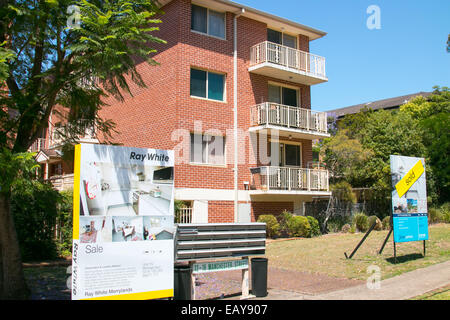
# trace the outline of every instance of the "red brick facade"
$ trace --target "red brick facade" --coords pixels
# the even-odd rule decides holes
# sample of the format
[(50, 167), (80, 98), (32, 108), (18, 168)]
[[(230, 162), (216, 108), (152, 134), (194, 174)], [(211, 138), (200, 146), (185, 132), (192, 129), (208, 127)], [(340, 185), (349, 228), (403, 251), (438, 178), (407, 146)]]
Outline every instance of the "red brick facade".
[[(104, 101), (108, 104), (100, 112), (100, 117), (112, 120), (116, 125), (117, 133), (113, 135), (113, 141), (126, 146), (165, 149), (174, 149), (177, 159), (189, 159), (189, 133), (217, 130), (223, 135), (231, 133), (234, 127), (233, 115), (234, 99), (233, 85), (234, 75), (233, 68), (234, 14), (228, 11), (225, 16), (225, 40), (191, 31), (191, 0), (173, 0), (163, 7), (164, 14), (160, 16), (163, 23), (158, 25), (160, 30), (154, 34), (168, 43), (164, 44), (149, 44), (158, 51), (153, 57), (160, 65), (152, 66), (145, 62), (137, 62), (137, 69), (146, 84), (146, 88), (138, 87), (130, 81), (132, 96), (125, 94), (123, 103), (111, 98)], [(300, 94), (300, 107), (311, 109), (311, 95), (309, 86), (268, 77), (249, 72), (251, 47), (267, 40), (267, 27), (265, 23), (240, 16), (237, 20), (237, 73), (238, 89), (237, 96), (238, 128), (243, 134), (239, 141), (245, 148), (238, 166), (238, 190), (245, 190), (245, 183), (251, 180), (250, 168), (262, 165), (250, 152), (252, 145), (249, 139), (250, 115), (250, 108), (257, 104), (268, 101), (268, 85), (270, 81), (295, 87)], [(198, 188), (233, 192), (234, 187), (233, 154), (233, 134), (227, 135), (225, 140), (227, 164), (219, 166), (189, 164), (176, 161), (175, 172), (175, 188)], [(214, 101), (190, 96), (190, 68), (206, 70), (225, 75), (225, 90), (224, 101)], [(230, 199), (209, 199), (208, 204), (208, 222), (234, 222), (234, 202)], [(277, 214), (285, 210), (294, 211), (294, 200), (279, 202), (271, 200), (262, 200), (251, 201), (251, 218), (253, 222), (262, 214)], [(306, 167), (312, 159), (312, 140), (293, 140), (302, 144), (302, 167)], [(309, 53), (309, 37), (298, 34), (298, 48)], [(180, 128), (186, 131), (180, 133)]]
[[(167, 149), (174, 149), (181, 140), (172, 140), (172, 133), (177, 129), (184, 129), (194, 133), (194, 121), (201, 121), (203, 132), (212, 129), (218, 130), (224, 134), (233, 128), (233, 22), (234, 14), (226, 12), (226, 39), (224, 40), (191, 31), (191, 2), (187, 0), (174, 0), (162, 8), (165, 13), (161, 18), (160, 31), (154, 34), (167, 41), (167, 44), (151, 45), (158, 50), (154, 58), (160, 65), (156, 66), (140, 63), (137, 67), (148, 88), (131, 86), (133, 97), (127, 96), (124, 102), (120, 103), (114, 100), (106, 101), (110, 104), (102, 110), (101, 116), (112, 119), (117, 125), (118, 134), (114, 135), (114, 141), (128, 146)], [(268, 81), (286, 84), (298, 88), (301, 96), (301, 107), (310, 108), (310, 87), (250, 73), (248, 69), (250, 65), (250, 47), (267, 40), (267, 24), (244, 17), (239, 17), (237, 21), (238, 67), (238, 128), (247, 133), (250, 126), (250, 107), (259, 103), (268, 101)], [(226, 189), (230, 190), (234, 189), (233, 164), (218, 166), (178, 164), (175, 169), (175, 188), (193, 188)], [(190, 71), (191, 67), (225, 74), (226, 88), (225, 102), (211, 101), (190, 96)], [(234, 201), (216, 201), (210, 200), (208, 206), (208, 222), (231, 222), (234, 218)], [(265, 213), (277, 214), (284, 210), (293, 210), (293, 202), (256, 202), (251, 205), (252, 220)], [(244, 182), (251, 180), (250, 168), (258, 164), (250, 162), (250, 155), (245, 154), (245, 163), (238, 166), (239, 177), (238, 188), (244, 191)], [(301, 140), (303, 167), (312, 159), (311, 140)], [(309, 38), (299, 34), (299, 49), (309, 52)], [(232, 159), (233, 149), (232, 137), (226, 137), (227, 159)], [(245, 139), (245, 151), (249, 150), (249, 140)], [(188, 137), (184, 137), (186, 147), (188, 142)]]

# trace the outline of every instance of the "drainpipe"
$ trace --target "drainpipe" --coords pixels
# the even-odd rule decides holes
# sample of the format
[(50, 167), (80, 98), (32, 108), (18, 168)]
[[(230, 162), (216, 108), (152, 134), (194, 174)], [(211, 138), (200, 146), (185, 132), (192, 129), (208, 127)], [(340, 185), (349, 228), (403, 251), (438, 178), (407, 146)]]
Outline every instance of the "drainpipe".
[(234, 24), (233, 28), (234, 34), (234, 70), (233, 72), (234, 76), (234, 87), (233, 91), (234, 97), (234, 155), (234, 189), (235, 193), (234, 200), (234, 222), (238, 222), (238, 115), (237, 108), (238, 104), (237, 97), (237, 90), (238, 86), (237, 79), (237, 18), (246, 11), (243, 8), (234, 15)]

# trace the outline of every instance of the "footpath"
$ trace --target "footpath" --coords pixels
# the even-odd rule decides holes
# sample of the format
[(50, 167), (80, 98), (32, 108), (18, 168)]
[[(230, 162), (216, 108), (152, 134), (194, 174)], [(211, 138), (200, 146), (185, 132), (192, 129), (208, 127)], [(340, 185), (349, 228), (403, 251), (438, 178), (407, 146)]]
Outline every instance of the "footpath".
[(445, 286), (450, 285), (450, 260), (446, 262), (419, 269), (381, 281), (378, 289), (369, 289), (366, 283), (330, 292), (314, 295), (295, 292), (278, 288), (272, 288), (268, 290), (268, 296), (261, 298), (252, 298), (252, 300), (348, 300), (406, 300)]

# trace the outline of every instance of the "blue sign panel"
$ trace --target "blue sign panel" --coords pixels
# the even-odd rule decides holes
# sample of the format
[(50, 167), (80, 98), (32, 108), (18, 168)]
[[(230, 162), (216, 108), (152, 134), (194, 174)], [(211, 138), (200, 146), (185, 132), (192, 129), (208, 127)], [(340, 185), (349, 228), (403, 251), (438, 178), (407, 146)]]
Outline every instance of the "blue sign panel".
[(394, 214), (393, 220), (394, 234), (394, 242), (402, 242), (415, 241), (428, 240), (428, 218), (426, 213), (422, 213), (420, 214)]
[(402, 184), (402, 179), (411, 175), (411, 170), (421, 161), (424, 168), (425, 166), (424, 159), (411, 157), (395, 156), (391, 155), (390, 159), (392, 183), (392, 201), (393, 223), (394, 242), (420, 241), (429, 239), (428, 228), (426, 185), (425, 171), (424, 170), (413, 184), (404, 189), (400, 196), (396, 187)]

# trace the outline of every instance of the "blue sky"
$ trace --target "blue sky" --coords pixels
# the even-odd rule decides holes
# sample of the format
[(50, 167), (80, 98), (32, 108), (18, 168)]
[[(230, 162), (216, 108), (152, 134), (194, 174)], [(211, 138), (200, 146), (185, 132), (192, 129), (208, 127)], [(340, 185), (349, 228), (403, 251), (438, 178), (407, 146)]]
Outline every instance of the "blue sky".
[[(321, 111), (423, 91), (431, 91), (434, 85), (450, 87), (450, 53), (446, 53), (446, 43), (450, 28), (450, 0), (369, 0), (282, 0), (278, 1), (268, 0), (234, 0), (239, 3), (327, 32), (326, 36), (310, 43), (310, 52), (325, 57), (328, 82), (313, 86), (311, 90), (312, 108)], [(380, 7), (381, 29), (368, 30), (366, 23), (370, 15), (366, 11), (371, 4)]]

